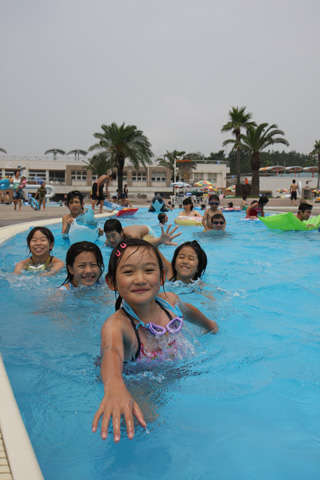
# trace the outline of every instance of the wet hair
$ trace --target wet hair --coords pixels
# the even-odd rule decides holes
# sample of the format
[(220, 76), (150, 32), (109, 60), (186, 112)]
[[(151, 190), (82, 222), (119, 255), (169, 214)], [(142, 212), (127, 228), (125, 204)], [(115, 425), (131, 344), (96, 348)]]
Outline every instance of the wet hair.
[(247, 200), (247, 196), (244, 195), (242, 198), (244, 199), (242, 200)]
[(307, 203), (301, 203), (298, 208), (298, 212), (301, 211), (301, 212), (305, 212), (307, 210), (312, 210), (313, 206)]
[(34, 227), (29, 233), (27, 237), (27, 245), (29, 249), (29, 253), (31, 253), (30, 248), (30, 243), (34, 235), (37, 231), (39, 231), (44, 235), (46, 236), (50, 244), (54, 245), (54, 237), (52, 233), (48, 228), (39, 226), (38, 227)]
[(208, 200), (209, 202), (213, 200), (219, 201), (220, 202), (219, 196), (215, 194), (213, 194), (209, 196), (209, 200)]
[(108, 176), (113, 178), (111, 179), (114, 180), (116, 179), (116, 174), (117, 173), (113, 172)]
[(120, 221), (116, 219), (107, 219), (104, 225), (104, 230), (105, 234), (115, 231), (120, 234), (121, 234), (123, 229)]
[(225, 217), (220, 213), (218, 213), (214, 215), (211, 218), (211, 220), (212, 224), (214, 220), (218, 220), (223, 219), (225, 222)]
[[(133, 238), (129, 238), (125, 243), (121, 243), (112, 250), (110, 257), (108, 267), (108, 272), (105, 277), (110, 280), (116, 289), (116, 276), (117, 268), (121, 260), (124, 253), (128, 247), (134, 247), (134, 253), (141, 248), (145, 249), (149, 252), (154, 253), (160, 270), (160, 276), (162, 276), (163, 268), (163, 263), (160, 255), (157, 249), (151, 244), (145, 240)], [(119, 310), (121, 306), (122, 302), (122, 298), (116, 290), (116, 295), (117, 297), (115, 306), (115, 310)]]
[[(91, 242), (86, 241), (82, 241), (72, 244), (67, 252), (66, 259), (66, 267), (74, 267), (73, 266), (77, 256), (84, 252), (91, 252), (95, 255), (96, 261), (100, 271), (99, 280), (104, 270), (104, 264), (102, 254), (100, 248), (95, 244)], [(69, 282), (72, 282), (73, 276), (68, 268), (67, 269), (67, 276), (61, 286)]]
[(207, 264), (207, 256), (204, 250), (203, 250), (198, 242), (194, 240), (195, 241), (188, 241), (184, 243), (177, 247), (174, 253), (171, 263), (173, 271), (173, 275), (170, 281), (175, 281), (177, 274), (175, 266), (176, 260), (180, 252), (183, 247), (191, 247), (197, 255), (198, 261), (198, 265), (197, 270), (192, 280), (195, 280), (201, 277), (205, 272)]
[(266, 205), (269, 201), (268, 197), (266, 195), (262, 195), (259, 199), (259, 201), (258, 202), (260, 206), (262, 206)]
[(184, 205), (182, 206), (191, 205), (191, 210), (193, 210), (193, 204), (192, 200), (188, 197), (189, 198), (184, 199), (182, 203)]
[(164, 213), (159, 213), (158, 215), (158, 219), (161, 224), (165, 224), (165, 222), (166, 214)]
[(255, 203), (259, 203), (258, 200), (254, 200), (249, 204), (252, 205)]
[(76, 190), (70, 192), (68, 192), (66, 202), (67, 207), (71, 201), (75, 198), (78, 198), (81, 204), (82, 205), (84, 201), (83, 195), (80, 191)]

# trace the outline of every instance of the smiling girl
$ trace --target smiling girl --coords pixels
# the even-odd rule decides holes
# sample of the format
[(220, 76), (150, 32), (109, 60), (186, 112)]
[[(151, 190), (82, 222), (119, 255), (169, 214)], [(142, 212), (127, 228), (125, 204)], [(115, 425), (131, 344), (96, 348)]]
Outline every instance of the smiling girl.
[(189, 241), (182, 244), (175, 250), (171, 263), (160, 253), (166, 273), (166, 279), (170, 281), (181, 281), (184, 283), (189, 283), (196, 280), (202, 276), (205, 272), (207, 264), (207, 256), (205, 252), (201, 247), (198, 242), (194, 240), (195, 241)]
[(94, 417), (92, 427), (93, 433), (97, 430), (100, 417), (102, 417), (101, 430), (101, 439), (106, 439), (108, 434), (109, 422), (112, 418), (114, 442), (119, 442), (121, 418), (123, 414), (127, 428), (128, 439), (134, 438), (134, 428), (133, 415), (142, 427), (146, 428), (146, 423), (140, 408), (127, 389), (122, 376), (124, 362), (138, 361), (150, 366), (150, 361), (160, 361), (173, 360), (178, 353), (179, 347), (179, 336), (183, 334), (183, 325), (185, 321), (193, 323), (204, 329), (205, 332), (218, 332), (216, 321), (210, 320), (191, 304), (182, 302), (176, 294), (170, 292), (164, 293), (158, 293), (164, 281), (164, 271), (161, 258), (154, 246), (144, 240), (136, 239), (129, 239), (115, 247), (110, 256), (108, 272), (106, 276), (106, 281), (110, 289), (117, 293), (116, 312), (105, 321), (101, 333), (101, 375), (104, 385), (104, 394), (103, 399)]
[(97, 284), (104, 270), (104, 264), (102, 255), (99, 247), (93, 243), (84, 241), (73, 244), (69, 249), (66, 256), (67, 274), (65, 281), (61, 285), (60, 290), (70, 290), (81, 285), (86, 287), (90, 287)]
[(31, 254), (31, 257), (17, 263), (13, 273), (20, 274), (25, 271), (41, 272), (42, 276), (49, 275), (53, 275), (63, 268), (65, 262), (51, 255), (51, 251), (54, 245), (54, 237), (51, 231), (45, 227), (34, 227), (29, 233), (27, 237), (27, 245)]

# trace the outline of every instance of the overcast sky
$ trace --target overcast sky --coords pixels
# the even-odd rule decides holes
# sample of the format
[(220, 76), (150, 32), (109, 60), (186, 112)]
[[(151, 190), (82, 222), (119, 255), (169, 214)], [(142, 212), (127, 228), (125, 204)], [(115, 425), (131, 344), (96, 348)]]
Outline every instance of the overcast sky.
[(1, 85), (0, 120), (0, 146), (10, 154), (41, 155), (48, 149), (53, 147), (65, 150), (86, 149), (95, 142), (93, 132), (101, 132), (101, 125), (115, 122), (136, 125), (149, 138), (155, 156), (172, 150), (199, 151), (207, 155), (222, 149), (222, 142), (230, 136), (219, 132), (228, 119), (228, 112), (232, 106), (246, 106), (256, 122), (276, 123), (284, 132), (291, 146), (276, 148), (308, 153), (312, 150), (315, 140), (320, 140), (320, 85), (319, 38), (320, 0), (312, 0), (50, 0), (0, 0)]

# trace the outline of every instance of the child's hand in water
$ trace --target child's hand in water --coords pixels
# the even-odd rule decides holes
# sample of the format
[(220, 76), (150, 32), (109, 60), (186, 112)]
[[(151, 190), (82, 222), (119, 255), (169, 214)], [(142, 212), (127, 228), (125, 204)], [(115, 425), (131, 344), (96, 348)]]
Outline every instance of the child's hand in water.
[(178, 226), (174, 227), (170, 232), (171, 226), (171, 224), (169, 224), (166, 231), (165, 231), (163, 226), (161, 224), (161, 235), (159, 239), (161, 244), (172, 245), (177, 245), (177, 243), (176, 242), (172, 242), (173, 239), (182, 234), (181, 233), (181, 232), (174, 234), (179, 227)]
[(139, 423), (143, 428), (147, 427), (145, 420), (138, 404), (134, 400), (127, 389), (122, 379), (116, 379), (104, 385), (105, 390), (105, 394), (97, 412), (95, 414), (92, 426), (92, 431), (96, 433), (100, 417), (102, 416), (101, 431), (101, 437), (104, 441), (108, 435), (108, 430), (110, 419), (112, 419), (114, 441), (117, 443), (120, 441), (120, 436), (121, 416), (123, 415), (125, 419), (127, 430), (127, 435), (129, 439), (133, 439), (134, 435), (134, 424), (133, 415), (135, 416)]

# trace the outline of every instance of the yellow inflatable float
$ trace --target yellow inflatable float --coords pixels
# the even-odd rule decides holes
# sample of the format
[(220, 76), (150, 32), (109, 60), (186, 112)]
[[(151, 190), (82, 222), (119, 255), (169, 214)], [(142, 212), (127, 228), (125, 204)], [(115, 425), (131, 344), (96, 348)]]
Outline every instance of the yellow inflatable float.
[(188, 226), (202, 226), (202, 217), (196, 216), (181, 216), (183, 215), (176, 217), (174, 221), (177, 225)]

